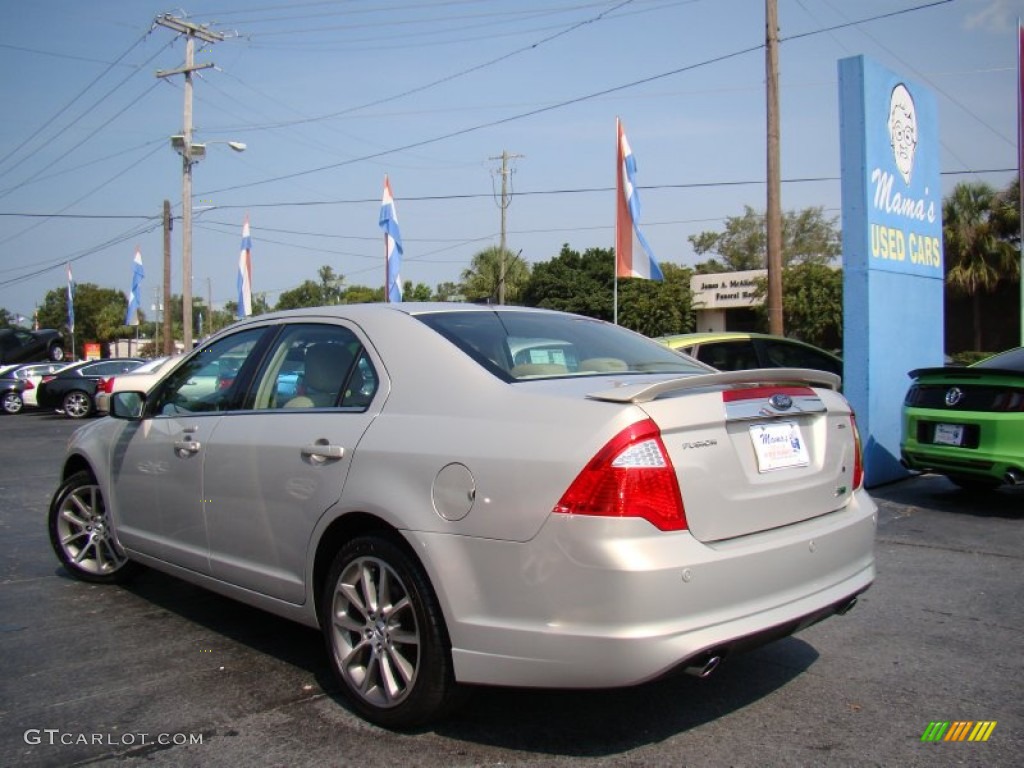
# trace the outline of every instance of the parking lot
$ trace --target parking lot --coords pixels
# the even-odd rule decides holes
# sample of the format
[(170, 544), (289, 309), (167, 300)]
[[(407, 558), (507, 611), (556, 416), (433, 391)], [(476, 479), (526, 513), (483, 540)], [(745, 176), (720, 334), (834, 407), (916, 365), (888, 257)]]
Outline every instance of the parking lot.
[[(0, 735), (0, 764), (31, 766), (106, 764), (142, 759), (152, 765), (516, 766), (1019, 765), (1024, 749), (1023, 663), (1024, 613), (1024, 486), (979, 497), (960, 491), (940, 476), (922, 476), (873, 490), (879, 509), (877, 581), (849, 615), (830, 619), (796, 636), (728, 660), (707, 680), (681, 676), (626, 690), (589, 692), (477, 689), (460, 712), (436, 727), (409, 734), (394, 734), (364, 723), (337, 695), (319, 634), (156, 573), (146, 571), (129, 587), (98, 587), (74, 581), (59, 568), (46, 535), (45, 517), (66, 439), (79, 424), (44, 412), (0, 417)], [(932, 721), (996, 721), (986, 742), (921, 741)]]

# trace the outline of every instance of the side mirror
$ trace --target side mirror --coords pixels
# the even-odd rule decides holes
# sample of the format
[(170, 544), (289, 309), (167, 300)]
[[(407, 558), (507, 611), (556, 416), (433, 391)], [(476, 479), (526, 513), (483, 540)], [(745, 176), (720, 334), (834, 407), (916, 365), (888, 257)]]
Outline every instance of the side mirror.
[(109, 407), (109, 416), (116, 418), (137, 421), (142, 419), (146, 396), (143, 392), (129, 391), (120, 391), (112, 394)]

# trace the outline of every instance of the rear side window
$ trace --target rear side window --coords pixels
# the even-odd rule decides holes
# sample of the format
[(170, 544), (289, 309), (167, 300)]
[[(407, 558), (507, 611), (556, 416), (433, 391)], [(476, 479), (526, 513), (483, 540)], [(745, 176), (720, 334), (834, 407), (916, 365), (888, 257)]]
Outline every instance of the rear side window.
[(697, 359), (721, 371), (729, 371), (755, 369), (759, 367), (756, 351), (751, 341), (747, 340), (702, 343), (697, 350)]
[(543, 312), (495, 311), (457, 311), (420, 314), (416, 318), (446, 338), (486, 369), (506, 381), (567, 376), (650, 373), (674, 373), (683, 374), (706, 373), (703, 369), (655, 341), (612, 324), (577, 316)]
[(345, 326), (309, 323), (286, 326), (272, 344), (260, 373), (248, 406), (256, 409), (367, 408), (377, 390), (379, 378), (359, 338)]
[(790, 344), (772, 341), (765, 341), (765, 348), (768, 359), (773, 367), (786, 367), (807, 368), (826, 371), (842, 375), (841, 365), (831, 358), (812, 349), (796, 344)]

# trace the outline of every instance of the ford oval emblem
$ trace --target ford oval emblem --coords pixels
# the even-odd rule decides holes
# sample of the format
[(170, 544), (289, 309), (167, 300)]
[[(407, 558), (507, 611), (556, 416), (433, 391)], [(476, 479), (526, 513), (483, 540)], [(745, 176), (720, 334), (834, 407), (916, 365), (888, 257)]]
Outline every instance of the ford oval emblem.
[(779, 393), (771, 396), (769, 403), (775, 410), (787, 410), (792, 407), (793, 403), (792, 398), (788, 395)]
[(954, 407), (962, 401), (964, 397), (963, 391), (957, 387), (953, 387), (948, 390), (945, 396), (945, 404), (949, 407)]

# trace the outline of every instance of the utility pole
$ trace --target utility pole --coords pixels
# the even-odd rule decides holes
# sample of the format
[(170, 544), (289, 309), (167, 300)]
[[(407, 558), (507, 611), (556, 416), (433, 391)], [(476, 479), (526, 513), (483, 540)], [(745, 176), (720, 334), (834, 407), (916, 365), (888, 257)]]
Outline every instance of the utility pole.
[(501, 201), (499, 205), (501, 214), (500, 227), (500, 251), (499, 292), (498, 301), (499, 305), (505, 305), (506, 259), (507, 248), (506, 243), (506, 214), (511, 201), (508, 196), (508, 178), (511, 172), (509, 165), (509, 160), (523, 158), (522, 154), (511, 154), (506, 150), (499, 156), (491, 156), (490, 160), (500, 159), (502, 163), (501, 172)]
[(174, 340), (172, 334), (172, 318), (170, 297), (171, 271), (171, 236), (172, 222), (170, 201), (165, 199), (163, 209), (163, 280), (162, 284), (163, 328), (163, 350), (165, 355), (174, 355)]
[(782, 230), (779, 108), (778, 77), (778, 23), (777, 0), (766, 0), (766, 80), (767, 114), (767, 209), (766, 216), (767, 238), (767, 257), (766, 261), (768, 276), (767, 304), (770, 334), (784, 335), (782, 300)]
[(153, 357), (158, 357), (161, 353), (160, 339), (161, 311), (162, 288), (159, 286), (154, 286), (153, 290), (154, 294), (154, 332), (152, 348), (152, 353)]
[(224, 36), (195, 24), (183, 21), (167, 13), (155, 18), (155, 23), (186, 36), (186, 54), (184, 66), (176, 70), (158, 71), (155, 76), (162, 78), (183, 73), (185, 80), (182, 143), (181, 149), (183, 174), (182, 193), (182, 245), (183, 289), (182, 295), (183, 313), (183, 331), (185, 352), (191, 350), (192, 346), (192, 185), (192, 167), (198, 158), (193, 159), (192, 126), (192, 71), (214, 67), (213, 63), (194, 65), (195, 38), (207, 43), (215, 43), (223, 40)]

